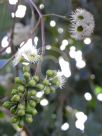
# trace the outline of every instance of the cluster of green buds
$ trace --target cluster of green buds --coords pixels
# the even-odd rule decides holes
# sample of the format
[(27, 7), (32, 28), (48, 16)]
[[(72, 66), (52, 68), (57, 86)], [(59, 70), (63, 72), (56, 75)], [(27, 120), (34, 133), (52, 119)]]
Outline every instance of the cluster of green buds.
[(52, 70), (48, 70), (46, 73), (46, 76), (44, 80), (40, 79), (40, 77), (36, 75), (32, 76), (31, 77), (30, 71), (30, 67), (28, 66), (24, 66), (23, 69), (23, 74), (24, 78), (22, 79), (21, 79), (18, 77), (15, 78), (15, 80), (16, 88), (12, 90), (11, 94), (11, 98), (7, 101), (4, 102), (3, 106), (11, 111), (12, 115), (13, 115), (12, 120), (11, 118), (12, 123), (16, 123), (19, 127), (23, 127), (24, 126), (24, 122), (31, 123), (32, 123), (33, 119), (33, 116), (37, 114), (36, 104), (40, 102), (40, 98), (37, 98), (36, 94), (38, 93), (36, 92), (43, 91), (45, 95), (46, 94), (54, 93), (56, 89), (56, 88), (60, 87), (61, 83), (57, 75), (57, 72)]
[(60, 76), (58, 76), (57, 72), (53, 70), (47, 70), (46, 75), (46, 77), (43, 82), (44, 86), (44, 93), (47, 94), (51, 93), (55, 93), (55, 92), (57, 88), (62, 86), (62, 80), (59, 79), (61, 79)]

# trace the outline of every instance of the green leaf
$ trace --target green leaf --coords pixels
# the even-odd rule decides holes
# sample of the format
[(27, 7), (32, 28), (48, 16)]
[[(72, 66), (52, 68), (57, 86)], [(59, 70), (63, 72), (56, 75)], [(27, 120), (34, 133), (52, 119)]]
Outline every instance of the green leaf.
[(1, 119), (5, 117), (4, 113), (1, 111), (0, 112), (0, 119)]
[(5, 32), (3, 31), (7, 31), (10, 27), (12, 22), (12, 20), (10, 16), (10, 12), (7, 11), (9, 11), (8, 6), (6, 3), (2, 3), (1, 5), (0, 3), (0, 18), (1, 16), (0, 21), (1, 19), (0, 24), (0, 31)]
[(3, 86), (0, 85), (0, 97), (4, 96), (6, 90), (5, 90)]
[(102, 87), (98, 86), (96, 86), (95, 91), (96, 94), (98, 94), (102, 93)]

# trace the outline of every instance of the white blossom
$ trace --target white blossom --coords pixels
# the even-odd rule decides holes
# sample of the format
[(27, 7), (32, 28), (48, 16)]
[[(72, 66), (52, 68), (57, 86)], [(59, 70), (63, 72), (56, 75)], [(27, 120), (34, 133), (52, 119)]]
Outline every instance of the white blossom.
[[(20, 62), (24, 63), (25, 62), (29, 63), (27, 64), (32, 63), (36, 63), (40, 60), (41, 56), (40, 57), (39, 52), (37, 48), (35, 48), (37, 47), (31, 44), (27, 44), (28, 43), (25, 44), (23, 46), (22, 45), (20, 49), (18, 49), (18, 50), (13, 61), (14, 66), (15, 66)], [(29, 40), (32, 40), (30, 39), (29, 38), (28, 42), (29, 43)]]
[(80, 23), (84, 22), (82, 23), (88, 23), (94, 25), (94, 18), (92, 14), (86, 10), (84, 9), (78, 8), (80, 9), (76, 9), (75, 12), (72, 12), (71, 19), (72, 22), (82, 22)]
[(64, 85), (66, 81), (66, 79), (62, 73), (61, 71), (58, 71), (56, 76), (59, 82), (59, 86), (61, 89)]
[(78, 39), (76, 40), (81, 40), (88, 36), (89, 36), (93, 33), (95, 25), (94, 19), (92, 14), (84, 9), (76, 9), (75, 12), (72, 13), (71, 17), (71, 21), (72, 25), (71, 23), (71, 29), (70, 30), (73, 38)]
[(70, 30), (71, 33), (73, 38), (78, 39), (76, 40), (81, 40), (85, 38), (86, 37), (90, 36), (92, 33), (92, 29), (91, 31), (90, 27), (83, 23), (75, 23), (77, 24), (72, 24), (72, 26)]

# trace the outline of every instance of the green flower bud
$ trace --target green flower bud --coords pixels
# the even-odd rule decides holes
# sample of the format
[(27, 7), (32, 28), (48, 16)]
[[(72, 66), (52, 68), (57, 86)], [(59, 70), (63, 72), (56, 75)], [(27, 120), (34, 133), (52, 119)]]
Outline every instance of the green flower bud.
[(45, 79), (43, 82), (43, 83), (45, 86), (49, 86), (50, 84), (49, 80)]
[(26, 115), (26, 122), (28, 123), (32, 123), (33, 121), (32, 115), (28, 115), (30, 114)]
[(20, 100), (20, 96), (18, 95), (14, 95), (11, 99), (12, 102), (18, 102)]
[(29, 86), (31, 87), (35, 87), (36, 83), (36, 81), (32, 79), (32, 80), (29, 81)]
[(21, 109), (18, 109), (18, 113), (17, 111), (18, 116), (24, 116), (25, 114), (25, 110)]
[(56, 89), (54, 87), (50, 87), (50, 89), (51, 93), (55, 93)]
[(51, 91), (50, 87), (45, 87), (47, 88), (43, 91), (47, 94), (49, 94)]
[(34, 100), (30, 100), (29, 103), (31, 107), (35, 107), (36, 106), (36, 102)]
[(13, 95), (17, 94), (18, 92), (18, 90), (17, 89), (13, 89), (11, 93)]
[(20, 109), (23, 110), (25, 109), (25, 104), (19, 104), (18, 107), (19, 111)]
[(11, 120), (12, 123), (17, 123), (19, 119), (17, 118), (19, 117), (12, 117)]
[(52, 83), (58, 87), (61, 85), (61, 84), (57, 77), (56, 78), (55, 77), (53, 81), (52, 79)]
[(3, 103), (3, 106), (8, 109), (11, 107), (11, 102), (9, 101), (7, 101)]
[(24, 121), (22, 120), (20, 120), (18, 126), (19, 128), (23, 128), (24, 124)]
[(26, 72), (24, 74), (24, 78), (28, 81), (30, 78), (30, 73)]
[(58, 80), (56, 83), (55, 81), (55, 85), (58, 87), (62, 86), (61, 85), (61, 84)]
[(26, 111), (26, 112), (30, 114), (35, 115), (37, 114), (37, 110), (32, 107), (29, 105), (28, 104)]
[(23, 72), (29, 72), (30, 70), (29, 64), (28, 66), (24, 66), (23, 68)]
[(15, 106), (17, 105), (13, 106), (10, 108), (10, 110), (12, 114), (16, 114), (17, 107)]
[(37, 83), (40, 79), (39, 76), (34, 76), (33, 78)]
[(30, 91), (29, 91), (28, 95), (31, 96), (35, 96), (36, 94), (36, 90), (32, 90)]
[(56, 72), (52, 70), (47, 70), (46, 74), (47, 74), (48, 77), (54, 77), (56, 74)]
[(19, 92), (18, 94), (21, 98), (23, 95), (23, 93)]
[(36, 115), (38, 113), (36, 109), (33, 109), (32, 114), (32, 115)]
[(36, 86), (39, 90), (43, 90), (44, 89), (44, 85), (43, 84), (39, 84)]
[(19, 92), (23, 93), (25, 89), (24, 86), (21, 85), (19, 86), (18, 87)]
[(15, 78), (15, 83), (19, 84), (23, 84), (23, 81), (18, 77)]

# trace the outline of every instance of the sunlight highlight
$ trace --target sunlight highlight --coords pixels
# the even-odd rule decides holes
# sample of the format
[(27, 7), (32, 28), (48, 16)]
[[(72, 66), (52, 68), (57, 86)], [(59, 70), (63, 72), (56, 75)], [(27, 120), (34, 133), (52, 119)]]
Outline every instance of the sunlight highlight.
[(53, 27), (55, 27), (56, 26), (56, 22), (53, 20), (50, 21), (50, 26)]
[(64, 48), (66, 48), (68, 44), (68, 40), (66, 39), (65, 38), (62, 42), (61, 47), (60, 45), (60, 50), (62, 50), (62, 51), (66, 49)]
[(62, 72), (65, 77), (67, 78), (71, 76), (70, 65), (69, 67), (69, 62), (64, 60), (63, 57), (59, 57), (59, 62), (61, 69)]
[(85, 67), (86, 65), (86, 64), (82, 57), (82, 51), (80, 50), (76, 51), (76, 49), (73, 45), (70, 49), (69, 53), (70, 57), (76, 60), (76, 67), (80, 69)]
[(66, 123), (62, 124), (61, 129), (63, 131), (65, 131), (69, 129), (69, 125), (66, 121)]
[(6, 53), (9, 54), (11, 53), (11, 47), (9, 47), (6, 49)]
[(38, 41), (39, 40), (37, 36), (35, 36), (34, 39), (34, 43), (37, 47)]
[(9, 4), (12, 5), (16, 5), (18, 1), (19, 0), (9, 0)]
[(92, 95), (88, 92), (87, 91), (84, 95), (85, 99), (88, 101), (92, 100)]
[(60, 27), (58, 29), (58, 33), (62, 34), (64, 31), (64, 29)]
[(44, 91), (39, 91), (38, 93), (37, 91), (36, 97), (39, 98), (40, 98), (44, 95)]
[(47, 106), (49, 103), (47, 99), (43, 99), (40, 101), (40, 105), (45, 106)]
[(40, 9), (44, 9), (44, 4), (40, 4), (39, 7)]
[(84, 125), (85, 121), (86, 123), (87, 117), (83, 112), (77, 112), (75, 115), (77, 119), (75, 123), (76, 128), (80, 129), (80, 130), (84, 131), (84, 127), (85, 129)]
[(8, 46), (9, 44), (8, 40), (8, 36), (4, 36), (1, 42), (1, 46), (4, 48)]
[(91, 38), (85, 38), (84, 41), (85, 44), (87, 45), (91, 44)]
[(17, 11), (15, 12), (15, 16), (19, 18), (23, 18), (25, 16), (26, 12), (27, 9), (25, 5), (18, 5)]
[(101, 93), (97, 95), (97, 99), (100, 101), (102, 101), (102, 94)]

